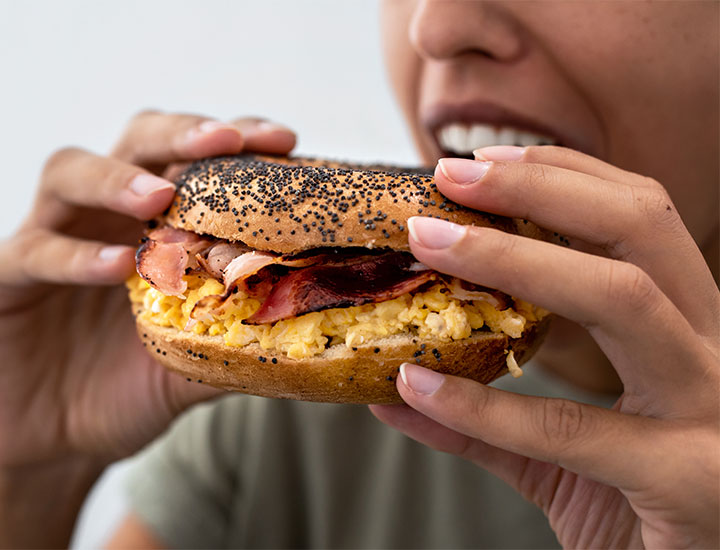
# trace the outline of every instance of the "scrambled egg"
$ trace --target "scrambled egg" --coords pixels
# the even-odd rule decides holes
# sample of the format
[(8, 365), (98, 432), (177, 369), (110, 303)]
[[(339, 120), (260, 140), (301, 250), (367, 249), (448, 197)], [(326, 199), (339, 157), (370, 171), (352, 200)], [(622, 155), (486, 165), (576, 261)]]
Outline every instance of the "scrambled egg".
[(131, 302), (144, 306), (139, 318), (157, 325), (191, 331), (198, 334), (222, 335), (227, 345), (240, 347), (256, 342), (265, 350), (280, 350), (293, 359), (307, 358), (322, 353), (328, 345), (342, 344), (352, 348), (375, 339), (410, 331), (422, 338), (437, 338), (445, 340), (456, 340), (469, 337), (473, 331), (484, 327), (495, 333), (502, 332), (513, 338), (520, 337), (527, 321), (535, 321), (544, 315), (544, 311), (521, 300), (515, 299), (515, 309), (498, 310), (487, 300), (461, 300), (450, 296), (445, 284), (440, 282), (424, 292), (406, 294), (383, 302), (352, 307), (330, 309), (264, 325), (246, 325), (241, 323), (260, 307), (261, 303), (239, 292), (233, 295), (233, 305), (210, 323), (190, 319), (190, 314), (196, 302), (203, 297), (223, 293), (223, 285), (217, 280), (194, 275), (184, 277), (189, 286), (184, 299), (163, 295), (136, 274), (127, 281)]

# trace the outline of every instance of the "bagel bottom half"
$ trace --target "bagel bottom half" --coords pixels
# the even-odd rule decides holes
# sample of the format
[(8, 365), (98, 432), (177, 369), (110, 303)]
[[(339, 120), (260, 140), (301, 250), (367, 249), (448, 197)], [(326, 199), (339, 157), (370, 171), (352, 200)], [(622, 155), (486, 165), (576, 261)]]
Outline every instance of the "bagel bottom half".
[(142, 341), (160, 363), (187, 378), (189, 382), (204, 383), (228, 390), (262, 396), (310, 401), (344, 403), (401, 403), (395, 384), (401, 362), (412, 362), (446, 374), (462, 376), (483, 383), (488, 383), (507, 372), (507, 354), (510, 349), (519, 365), (532, 356), (547, 331), (551, 315), (537, 322), (527, 322), (522, 338), (512, 339), (501, 333), (476, 331), (468, 338), (453, 341), (420, 339), (410, 334), (400, 334), (376, 340), (352, 349), (337, 344), (318, 355), (300, 360), (290, 359), (284, 354), (262, 349), (256, 342), (238, 348), (226, 345), (221, 336), (200, 335), (154, 324), (137, 317), (137, 329)]

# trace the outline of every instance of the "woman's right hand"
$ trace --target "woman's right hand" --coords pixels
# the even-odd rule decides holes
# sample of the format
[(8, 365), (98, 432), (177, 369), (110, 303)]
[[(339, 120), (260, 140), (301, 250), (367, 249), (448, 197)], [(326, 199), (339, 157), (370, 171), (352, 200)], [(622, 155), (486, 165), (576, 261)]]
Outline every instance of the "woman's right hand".
[[(197, 116), (144, 112), (133, 119), (111, 155), (104, 157), (74, 148), (59, 150), (46, 163), (32, 211), (15, 234), (0, 244), (0, 486), (0, 533), (0, 545), (23, 546), (31, 539), (46, 546), (58, 543), (37, 532), (23, 534), (16, 512), (6, 510), (6, 497), (13, 494), (29, 494), (17, 485), (27, 473), (37, 481), (51, 472), (90, 469), (98, 473), (108, 462), (132, 454), (161, 433), (175, 416), (194, 402), (216, 395), (218, 390), (189, 382), (159, 366), (137, 338), (126, 290), (122, 283), (134, 270), (134, 249), (142, 233), (143, 221), (162, 213), (172, 201), (176, 187), (162, 176), (178, 164), (209, 156), (238, 153), (242, 150), (286, 154), (295, 146), (295, 135), (286, 128), (256, 119), (244, 119), (227, 124)], [(18, 499), (11, 508), (23, 507)]]

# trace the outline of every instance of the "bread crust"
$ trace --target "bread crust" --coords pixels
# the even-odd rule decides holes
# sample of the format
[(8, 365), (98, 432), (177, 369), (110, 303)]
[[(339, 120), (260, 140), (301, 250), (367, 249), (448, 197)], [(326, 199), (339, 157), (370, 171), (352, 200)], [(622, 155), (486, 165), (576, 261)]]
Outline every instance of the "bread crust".
[[(177, 228), (245, 244), (254, 249), (289, 254), (320, 247), (367, 247), (409, 251), (406, 219), (414, 215), (433, 216), (460, 224), (494, 228), (533, 238), (548, 239), (548, 234), (529, 222), (478, 212), (448, 200), (439, 193), (430, 171), (380, 166), (354, 165), (323, 160), (245, 154), (197, 161), (178, 177), (176, 198), (161, 221)], [(487, 384), (506, 372), (506, 352), (511, 348), (519, 365), (528, 360), (542, 341), (550, 319), (527, 323), (522, 338), (512, 339), (504, 334), (476, 331), (468, 338), (456, 341), (422, 340), (411, 334), (392, 336), (350, 349), (343, 344), (332, 346), (319, 355), (297, 361), (282, 353), (263, 350), (256, 342), (243, 347), (227, 346), (221, 336), (207, 336), (159, 326), (137, 317), (137, 329), (142, 340), (160, 363), (187, 378), (190, 383), (203, 383), (234, 391), (269, 397), (337, 403), (401, 403), (395, 384), (401, 362), (413, 362), (444, 373), (466, 377)]]
[(506, 350), (512, 349), (519, 365), (527, 361), (541, 343), (549, 323), (549, 316), (536, 323), (528, 323), (521, 339), (511, 339), (507, 335), (476, 331), (469, 338), (456, 341), (422, 340), (409, 334), (392, 336), (350, 349), (343, 344), (332, 346), (319, 356), (294, 361), (281, 353), (264, 350), (256, 343), (241, 347), (227, 346), (221, 336), (199, 335), (153, 324), (137, 317), (137, 330), (144, 344), (161, 364), (187, 378), (189, 383), (203, 383), (228, 390), (268, 397), (334, 403), (402, 403), (395, 384), (401, 362), (411, 362), (448, 374), (466, 377), (482, 383), (489, 383), (506, 372)]
[(439, 194), (430, 171), (368, 165), (355, 165), (314, 159), (277, 157), (247, 154), (202, 160), (191, 165), (178, 179), (176, 198), (163, 220), (171, 226), (232, 241), (240, 241), (254, 249), (288, 254), (319, 247), (383, 247), (408, 251), (406, 219), (414, 215), (433, 216), (464, 225), (491, 227), (534, 238), (547, 238), (544, 233), (530, 222), (482, 213), (455, 203)]

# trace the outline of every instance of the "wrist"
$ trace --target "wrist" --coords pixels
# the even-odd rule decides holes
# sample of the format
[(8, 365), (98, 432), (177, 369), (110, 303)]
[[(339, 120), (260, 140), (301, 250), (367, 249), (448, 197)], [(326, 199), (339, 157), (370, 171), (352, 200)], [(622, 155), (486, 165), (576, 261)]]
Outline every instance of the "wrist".
[(94, 459), (82, 457), (49, 463), (6, 466), (0, 467), (0, 548), (56, 548), (68, 546), (76, 518), (88, 492), (107, 464)]

